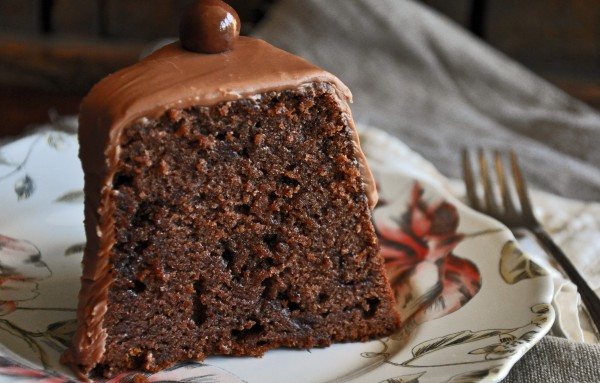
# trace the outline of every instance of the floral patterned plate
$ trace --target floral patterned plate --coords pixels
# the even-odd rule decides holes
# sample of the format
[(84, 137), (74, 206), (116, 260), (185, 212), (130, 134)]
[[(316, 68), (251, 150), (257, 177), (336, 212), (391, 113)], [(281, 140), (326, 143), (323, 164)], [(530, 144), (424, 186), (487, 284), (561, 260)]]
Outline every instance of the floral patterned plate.
[[(449, 194), (431, 174), (434, 170), (401, 143), (374, 129), (362, 130), (361, 140), (379, 185), (381, 197), (374, 214), (382, 250), (404, 323), (401, 330), (390, 337), (366, 343), (342, 344), (323, 349), (270, 351), (262, 358), (209, 357), (202, 363), (185, 363), (158, 373), (145, 375), (149, 381), (222, 382), (462, 382), (499, 381), (506, 375), (513, 364), (549, 330), (555, 316), (551, 306), (552, 284), (546, 272), (521, 252), (510, 232), (500, 224), (467, 208)], [(82, 204), (83, 179), (77, 154), (78, 148), (75, 134), (51, 130), (36, 133), (0, 148), (0, 382), (36, 381), (50, 383), (71, 382), (75, 378), (57, 361), (73, 332), (79, 282), (81, 253), (84, 239)], [(130, 382), (137, 374), (129, 373), (113, 378), (109, 382)]]

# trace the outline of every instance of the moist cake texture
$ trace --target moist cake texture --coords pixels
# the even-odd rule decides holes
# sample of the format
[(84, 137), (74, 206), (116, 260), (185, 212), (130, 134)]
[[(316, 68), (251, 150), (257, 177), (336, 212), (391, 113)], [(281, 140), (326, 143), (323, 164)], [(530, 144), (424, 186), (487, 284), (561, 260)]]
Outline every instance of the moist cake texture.
[(87, 241), (78, 312), (78, 330), (62, 360), (82, 374), (94, 373), (109, 376), (128, 369), (155, 371), (185, 360), (202, 360), (208, 355), (260, 355), (275, 347), (309, 348), (338, 342), (357, 341), (388, 335), (396, 329), (399, 321), (371, 222), (371, 210), (377, 199), (373, 181), (360, 148), (348, 105), (349, 91), (336, 77), (296, 57), (255, 39), (240, 37), (230, 52), (209, 55), (188, 52), (175, 42), (131, 67), (111, 75), (94, 87), (83, 103), (80, 118), (80, 154), (85, 176), (85, 220)]
[(362, 340), (391, 333), (396, 325), (377, 253), (377, 244), (356, 160), (352, 137), (336, 104), (334, 91), (329, 84), (317, 84), (294, 90), (265, 93), (256, 99), (228, 102), (211, 107), (197, 107), (170, 111), (157, 121), (134, 124), (123, 131), (119, 170), (112, 181), (116, 242), (110, 255), (113, 280), (107, 300), (110, 308), (104, 319), (108, 337), (100, 369), (161, 368), (183, 359), (199, 359), (212, 354), (260, 355), (269, 348), (282, 346), (310, 348), (341, 341)]

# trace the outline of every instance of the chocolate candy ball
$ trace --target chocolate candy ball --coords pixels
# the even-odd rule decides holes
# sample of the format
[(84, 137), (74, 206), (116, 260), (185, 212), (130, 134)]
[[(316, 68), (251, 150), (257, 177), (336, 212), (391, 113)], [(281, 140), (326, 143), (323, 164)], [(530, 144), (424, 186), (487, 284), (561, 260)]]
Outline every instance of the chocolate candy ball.
[(184, 48), (188, 50), (200, 53), (217, 53), (226, 51), (232, 48), (233, 44), (239, 35), (240, 29), (240, 19), (236, 12), (231, 6), (220, 0), (199, 0), (194, 2), (185, 10), (180, 23), (180, 39)]

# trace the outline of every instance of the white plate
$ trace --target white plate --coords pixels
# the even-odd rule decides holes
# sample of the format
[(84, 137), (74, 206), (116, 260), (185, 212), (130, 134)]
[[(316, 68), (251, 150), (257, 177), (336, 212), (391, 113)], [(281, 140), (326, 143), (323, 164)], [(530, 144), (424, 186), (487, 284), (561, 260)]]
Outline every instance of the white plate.
[[(240, 358), (210, 357), (203, 363), (188, 363), (166, 371), (148, 375), (150, 381), (225, 382), (265, 383), (270, 382), (460, 382), (499, 381), (506, 375), (513, 364), (549, 330), (555, 316), (551, 306), (552, 284), (545, 271), (524, 255), (515, 244), (512, 234), (500, 224), (467, 208), (427, 176), (427, 172), (402, 165), (410, 162), (396, 142), (381, 132), (369, 130), (363, 140), (363, 146), (377, 179), (382, 202), (375, 212), (375, 221), (382, 240), (382, 252), (386, 257), (405, 324), (402, 330), (391, 337), (371, 342), (335, 345), (326, 349), (269, 351), (263, 358)], [(71, 374), (57, 362), (73, 330), (79, 282), (81, 251), (84, 240), (82, 201), (83, 179), (77, 154), (78, 147), (75, 135), (56, 131), (46, 131), (29, 136), (0, 148), (0, 382), (50, 378), (54, 382), (71, 381)], [(127, 373), (110, 382), (128, 381)]]

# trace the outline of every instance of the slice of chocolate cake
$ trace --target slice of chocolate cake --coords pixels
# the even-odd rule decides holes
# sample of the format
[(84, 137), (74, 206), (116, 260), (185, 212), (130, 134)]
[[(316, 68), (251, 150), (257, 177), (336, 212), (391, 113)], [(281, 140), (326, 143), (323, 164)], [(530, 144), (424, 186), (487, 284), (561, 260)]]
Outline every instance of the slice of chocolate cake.
[(92, 371), (108, 376), (127, 369), (159, 370), (182, 360), (201, 360), (208, 355), (260, 355), (275, 347), (309, 348), (388, 335), (397, 328), (399, 320), (380, 257), (370, 211), (377, 199), (374, 183), (360, 148), (348, 105), (349, 91), (335, 76), (260, 40), (240, 37), (232, 40), (231, 50), (215, 54), (186, 51), (179, 42), (166, 46), (145, 59), (102, 80), (83, 101), (80, 118), (80, 154), (85, 175), (85, 221), (87, 240), (78, 314), (78, 328), (71, 347), (62, 359), (84, 375)]

